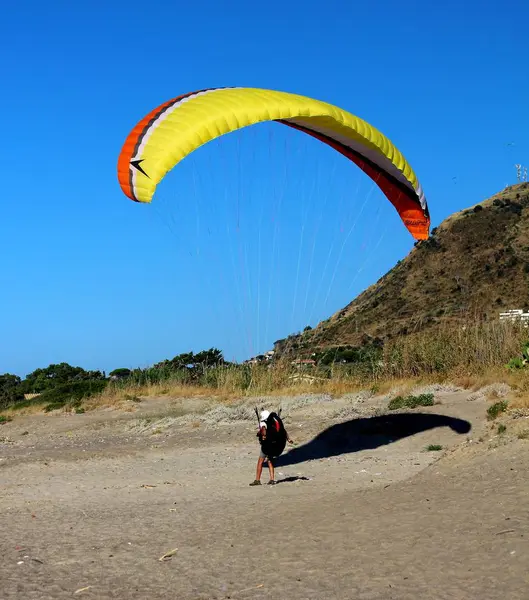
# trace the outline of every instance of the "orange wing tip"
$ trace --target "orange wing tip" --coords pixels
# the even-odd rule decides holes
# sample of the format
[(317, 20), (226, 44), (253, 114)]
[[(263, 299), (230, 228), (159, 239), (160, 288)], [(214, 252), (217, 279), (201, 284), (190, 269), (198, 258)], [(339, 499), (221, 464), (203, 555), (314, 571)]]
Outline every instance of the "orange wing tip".
[(429, 238), (429, 234), (430, 222), (428, 218), (427, 220), (421, 219), (422, 220), (414, 219), (404, 219), (404, 223), (406, 227), (412, 235), (416, 240), (426, 240)]

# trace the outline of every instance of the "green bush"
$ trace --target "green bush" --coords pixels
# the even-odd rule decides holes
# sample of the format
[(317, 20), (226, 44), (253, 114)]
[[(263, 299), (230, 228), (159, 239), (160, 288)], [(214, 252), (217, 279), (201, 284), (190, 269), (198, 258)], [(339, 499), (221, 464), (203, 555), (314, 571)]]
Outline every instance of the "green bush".
[(395, 397), (389, 402), (388, 407), (389, 410), (395, 410), (403, 408), (415, 408), (419, 406), (434, 406), (434, 398), (433, 394), (421, 394), (416, 396), (410, 395), (406, 397), (400, 396)]
[(497, 418), (500, 414), (506, 410), (508, 405), (507, 401), (499, 401), (490, 406), (487, 410), (487, 415), (489, 420), (493, 420)]
[(71, 382), (58, 386), (43, 393), (34, 399), (34, 403), (42, 404), (46, 404), (44, 411), (49, 412), (61, 408), (68, 405), (75, 409), (80, 406), (82, 400), (86, 399), (103, 391), (107, 385), (107, 381), (101, 380), (80, 380), (82, 381)]
[(524, 368), (529, 364), (529, 342), (526, 342), (522, 348), (521, 356), (516, 357), (511, 359), (506, 367), (511, 370), (516, 370)]
[(97, 371), (86, 371), (80, 367), (75, 367), (63, 362), (59, 364), (52, 364), (45, 368), (38, 368), (27, 376), (20, 386), (23, 393), (41, 393), (50, 391), (69, 383), (85, 383), (91, 381), (101, 380), (102, 381), (106, 379), (103, 372)]
[(516, 357), (511, 359), (507, 365), (507, 368), (511, 370), (516, 370), (524, 368), (525, 364), (523, 359), (519, 357)]
[(6, 373), (7, 374), (0, 375), (0, 409), (6, 408), (21, 400), (23, 400), (24, 396), (20, 386), (21, 380), (18, 376)]

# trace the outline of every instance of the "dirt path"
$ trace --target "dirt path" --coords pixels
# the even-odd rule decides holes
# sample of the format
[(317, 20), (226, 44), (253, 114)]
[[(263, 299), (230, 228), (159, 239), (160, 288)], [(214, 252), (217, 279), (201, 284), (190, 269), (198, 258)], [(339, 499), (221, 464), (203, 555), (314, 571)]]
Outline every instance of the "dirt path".
[[(302, 403), (287, 416), (288, 429), (299, 445), (283, 457), (275, 486), (248, 487), (254, 476), (257, 446), (253, 421), (214, 425), (170, 419), (161, 403), (145, 403), (139, 414), (101, 417), (101, 413), (71, 416), (28, 417), (1, 427), (0, 434), (10, 439), (1, 446), (0, 477), (0, 598), (57, 599), (74, 597), (136, 599), (311, 598), (399, 599), (527, 598), (529, 564), (527, 492), (528, 442), (519, 440), (495, 447), (485, 416), (486, 400), (466, 401), (467, 393), (438, 394), (440, 404), (401, 415), (381, 414), (381, 399), (350, 399)], [(425, 452), (427, 444), (443, 444), (445, 452)], [(179, 548), (167, 562), (158, 561), (164, 552)], [(346, 421), (336, 415), (350, 414)]]

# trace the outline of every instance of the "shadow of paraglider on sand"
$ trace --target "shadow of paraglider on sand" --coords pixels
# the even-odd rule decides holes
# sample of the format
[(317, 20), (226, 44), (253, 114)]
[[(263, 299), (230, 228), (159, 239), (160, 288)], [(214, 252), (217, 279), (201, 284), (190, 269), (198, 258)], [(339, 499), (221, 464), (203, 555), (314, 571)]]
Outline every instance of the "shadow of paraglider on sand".
[(419, 413), (399, 413), (399, 414), (360, 418), (333, 425), (323, 431), (310, 441), (303, 445), (292, 449), (275, 460), (275, 467), (281, 467), (290, 466), (312, 460), (323, 459), (380, 447), (427, 430), (442, 427), (449, 427), (458, 434), (464, 434), (470, 431), (471, 425), (467, 420), (437, 414)]

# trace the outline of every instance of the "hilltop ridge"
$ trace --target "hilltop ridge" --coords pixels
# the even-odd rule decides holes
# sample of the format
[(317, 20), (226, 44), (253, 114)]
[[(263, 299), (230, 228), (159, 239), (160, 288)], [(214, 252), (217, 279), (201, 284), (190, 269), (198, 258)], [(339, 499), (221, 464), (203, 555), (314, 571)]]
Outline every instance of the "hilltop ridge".
[(386, 339), (444, 325), (461, 323), (470, 319), (481, 321), (496, 319), (501, 310), (529, 307), (529, 182), (508, 187), (490, 198), (450, 216), (432, 231), (428, 240), (417, 242), (408, 256), (346, 306), (313, 329), (275, 342), (276, 353), (305, 353), (343, 345), (361, 346), (372, 339)]

